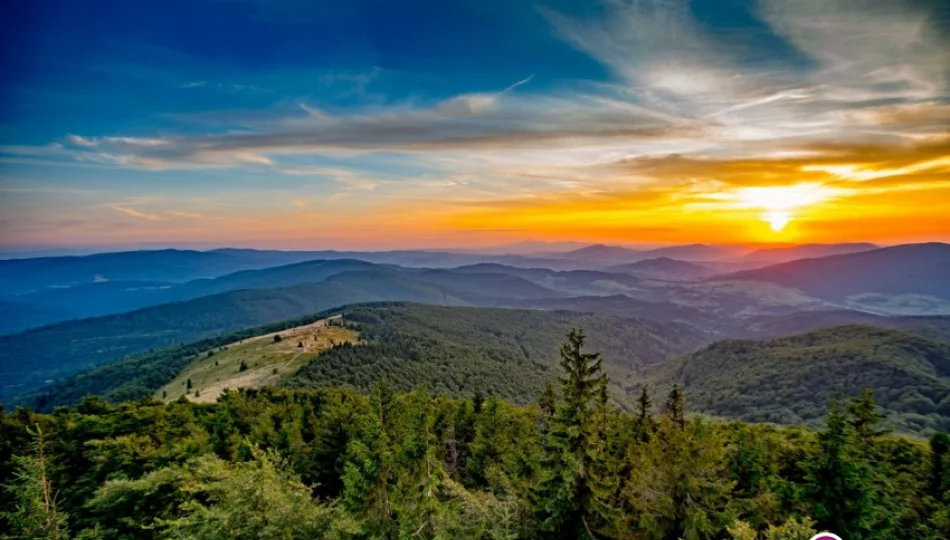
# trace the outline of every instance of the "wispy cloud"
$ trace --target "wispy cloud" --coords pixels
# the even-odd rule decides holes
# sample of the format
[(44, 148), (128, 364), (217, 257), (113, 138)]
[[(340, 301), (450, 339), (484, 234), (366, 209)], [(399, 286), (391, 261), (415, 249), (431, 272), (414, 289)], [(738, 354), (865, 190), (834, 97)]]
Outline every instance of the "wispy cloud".
[(204, 215), (200, 213), (193, 212), (189, 212), (177, 210), (169, 210), (167, 213), (172, 216), (193, 219), (199, 219), (204, 217)]
[[(148, 170), (233, 169), (269, 177), (272, 173), (293, 186), (273, 198), (280, 208), (330, 202), (342, 208), (358, 204), (398, 216), (397, 206), (416, 209), (436, 224), (456, 230), (499, 223), (514, 230), (555, 229), (568, 218), (589, 223), (599, 219), (609, 231), (649, 230), (652, 222), (675, 223), (666, 233), (687, 231), (694, 212), (748, 210), (748, 197), (808, 191), (816, 207), (880, 195), (941, 189), (948, 173), (950, 106), (950, 38), (931, 13), (936, 0), (754, 0), (751, 7), (758, 28), (741, 42), (697, 18), (687, 0), (604, 0), (600, 16), (575, 17), (544, 8), (538, 11), (559, 38), (606, 67), (608, 82), (575, 81), (552, 87), (527, 72), (492, 91), (468, 92), (432, 100), (354, 100), (363, 105), (334, 108), (293, 95), (270, 109), (203, 112), (199, 131), (193, 122), (155, 134), (66, 135), (50, 144), (0, 147), (6, 158)], [(383, 70), (331, 71), (312, 78), (326, 93), (361, 97), (385, 77)], [(176, 213), (148, 214), (122, 204), (113, 210), (153, 222)], [(233, 91), (235, 85), (197, 80), (181, 86)], [(779, 51), (760, 56), (760, 37), (782, 44)], [(313, 199), (298, 197), (300, 183), (311, 183)], [(368, 212), (351, 217), (371, 221), (377, 215)]]
[(149, 221), (159, 221), (164, 219), (161, 215), (147, 213), (131, 208), (113, 205), (109, 207), (117, 212), (126, 215)]
[(73, 134), (69, 134), (67, 138), (70, 143), (77, 146), (90, 148), (94, 147), (98, 145), (98, 141), (77, 135)]

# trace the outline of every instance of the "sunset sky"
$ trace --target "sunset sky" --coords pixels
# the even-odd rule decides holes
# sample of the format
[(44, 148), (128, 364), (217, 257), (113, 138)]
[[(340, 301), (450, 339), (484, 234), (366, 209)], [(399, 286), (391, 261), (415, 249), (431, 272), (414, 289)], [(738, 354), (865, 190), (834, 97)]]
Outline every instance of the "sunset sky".
[(532, 239), (634, 244), (871, 241), (883, 243), (950, 239), (950, 2), (898, 0), (602, 0), (454, 0), (401, 2), (390, 0), (9, 0), (0, 27), (0, 248), (17, 249), (63, 246), (244, 246), (290, 248), (356, 248), (473, 247)]

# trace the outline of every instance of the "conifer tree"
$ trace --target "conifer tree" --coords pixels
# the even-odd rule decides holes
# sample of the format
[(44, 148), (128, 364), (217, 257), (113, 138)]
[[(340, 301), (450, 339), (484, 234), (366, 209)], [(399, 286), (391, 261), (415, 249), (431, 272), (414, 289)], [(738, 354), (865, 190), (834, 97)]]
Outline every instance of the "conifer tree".
[(430, 410), (430, 400), (424, 390), (419, 389), (405, 397), (403, 414), (405, 421), (395, 442), (396, 457), (399, 474), (395, 487), (394, 508), (398, 517), (399, 538), (437, 538), (440, 534), (445, 510), (440, 501), (443, 486), (446, 476), (437, 452), (439, 440), (435, 433), (434, 416)]
[(665, 413), (671, 421), (682, 429), (685, 429), (686, 424), (685, 413), (685, 399), (684, 394), (679, 385), (675, 384), (674, 385), (668, 396), (665, 408)]
[(501, 444), (500, 430), (503, 420), (500, 415), (501, 402), (496, 396), (492, 396), (485, 402), (480, 413), (475, 416), (474, 431), (474, 436), (469, 448), (469, 458), (467, 462), (467, 478), (473, 484), (482, 486), (487, 485), (487, 469), (501, 458)]
[(371, 397), (371, 410), (364, 418), (357, 434), (348, 447), (343, 472), (343, 492), (341, 498), (342, 506), (361, 521), (364, 534), (369, 537), (390, 538), (396, 527), (393, 519), (392, 498), (393, 471), (395, 459), (387, 422), (392, 396), (384, 380), (374, 387)]
[(642, 442), (648, 441), (651, 433), (655, 429), (655, 424), (652, 415), (652, 399), (649, 393), (648, 387), (645, 385), (641, 388), (641, 392), (637, 400), (637, 404), (635, 421), (636, 439)]
[(642, 530), (644, 538), (659, 539), (691, 539), (714, 538), (721, 530), (733, 484), (727, 478), (727, 461), (724, 453), (725, 441), (722, 431), (712, 424), (696, 419), (683, 427), (669, 416), (664, 416), (657, 421), (657, 435), (644, 444), (631, 447), (629, 457), (631, 478), (624, 492), (625, 508), (623, 530)]
[(550, 424), (544, 467), (544, 476), (535, 492), (536, 507), (541, 534), (559, 538), (595, 538), (592, 521), (602, 515), (602, 502), (596, 497), (589, 473), (600, 456), (597, 443), (598, 424), (596, 420), (598, 403), (605, 401), (607, 381), (606, 375), (602, 371), (602, 360), (599, 353), (586, 353), (582, 351), (586, 337), (580, 329), (570, 331), (560, 350), (562, 374), (559, 378), (562, 399)]
[(939, 432), (933, 435), (929, 441), (931, 454), (930, 492), (934, 499), (940, 502), (946, 502), (947, 492), (950, 488), (950, 470), (948, 470), (950, 454), (950, 434)]
[(54, 540), (64, 540), (68, 538), (66, 522), (68, 516), (58, 510), (55, 492), (49, 478), (49, 466), (46, 452), (44, 435), (40, 425), (29, 431), (34, 438), (32, 455), (14, 456), (14, 462), (17, 467), (12, 483), (2, 487), (14, 496), (16, 502), (13, 510), (1, 512), (10, 526), (11, 538), (30, 538)]
[(484, 394), (480, 390), (476, 390), (472, 398), (473, 412), (476, 414), (480, 413), (485, 400)]
[(861, 458), (861, 452), (855, 443), (855, 431), (842, 410), (837, 400), (832, 405), (826, 421), (827, 429), (819, 435), (819, 451), (809, 472), (810, 496), (815, 501), (813, 515), (817, 519), (820, 529), (833, 531), (841, 537), (856, 540), (876, 537), (871, 531), (876, 519), (869, 468)]
[(539, 398), (538, 403), (539, 406), (545, 419), (550, 419), (553, 415), (555, 411), (557, 403), (557, 397), (552, 384), (548, 383)]
[(883, 419), (883, 416), (877, 413), (873, 390), (869, 388), (865, 388), (860, 396), (849, 403), (848, 409), (851, 417), (850, 423), (854, 430), (858, 442), (864, 445), (868, 445), (872, 442), (874, 437), (883, 434), (875, 429), (876, 425)]
[(469, 448), (475, 436), (475, 414), (473, 413), (470, 400), (464, 399), (460, 400), (455, 412), (454, 427), (456, 462), (454, 469), (456, 473), (467, 470), (469, 455)]

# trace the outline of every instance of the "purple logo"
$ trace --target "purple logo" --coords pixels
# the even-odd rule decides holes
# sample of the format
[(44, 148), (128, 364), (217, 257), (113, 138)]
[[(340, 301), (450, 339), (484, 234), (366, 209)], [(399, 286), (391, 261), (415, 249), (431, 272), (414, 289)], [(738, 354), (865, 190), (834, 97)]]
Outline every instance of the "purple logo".
[(832, 533), (826, 532), (822, 532), (812, 537), (810, 540), (842, 540), (840, 537)]

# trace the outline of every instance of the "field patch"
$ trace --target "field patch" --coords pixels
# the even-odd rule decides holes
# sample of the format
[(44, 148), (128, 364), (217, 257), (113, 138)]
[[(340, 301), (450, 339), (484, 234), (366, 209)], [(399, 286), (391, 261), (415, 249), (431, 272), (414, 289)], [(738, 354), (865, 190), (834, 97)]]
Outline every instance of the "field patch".
[(225, 389), (256, 388), (275, 384), (281, 379), (292, 374), (316, 354), (338, 343), (358, 341), (358, 334), (352, 330), (332, 324), (339, 319), (334, 317), (307, 325), (246, 339), (203, 352), (194, 359), (173, 381), (156, 391), (155, 397), (166, 401), (173, 401), (184, 395), (192, 402), (215, 402)]

